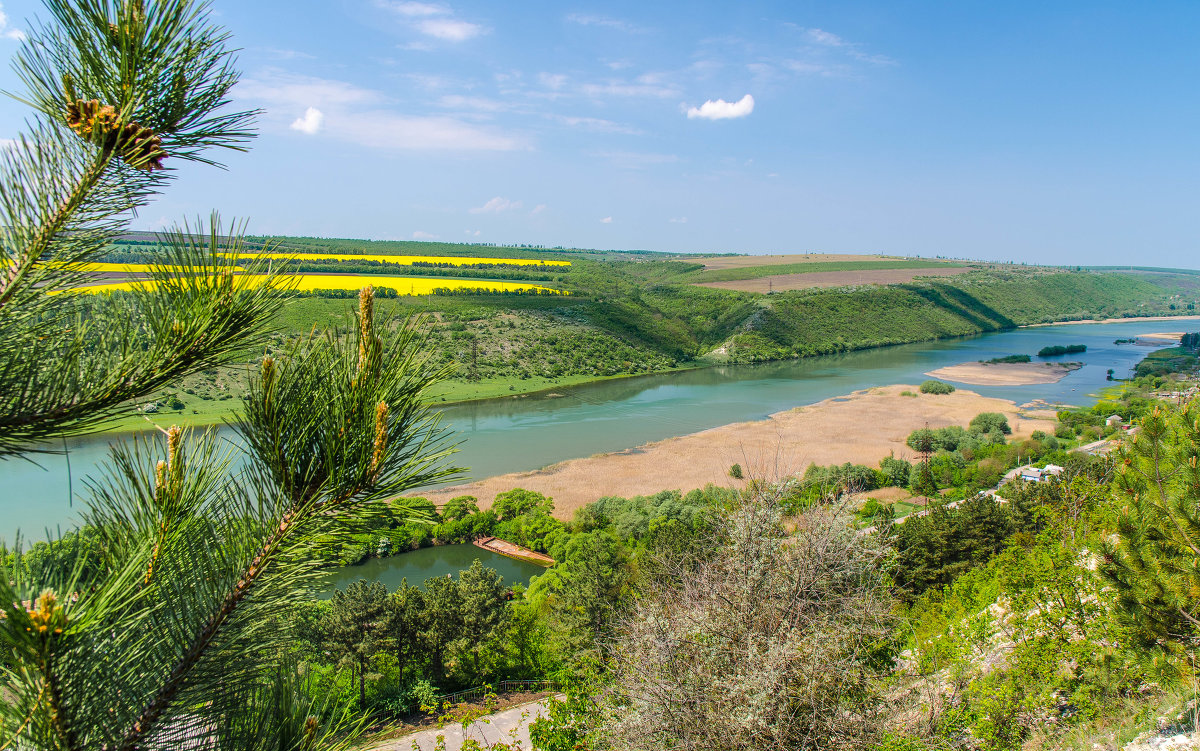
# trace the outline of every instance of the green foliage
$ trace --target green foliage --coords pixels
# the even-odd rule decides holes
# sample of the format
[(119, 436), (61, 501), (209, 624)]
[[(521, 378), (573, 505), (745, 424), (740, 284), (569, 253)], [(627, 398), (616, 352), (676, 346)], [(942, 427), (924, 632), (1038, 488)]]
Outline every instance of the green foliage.
[(1032, 359), (1030, 355), (1009, 355), (1005, 356), (993, 358), (982, 362), (986, 364), (1008, 364), (1029, 363)]
[(735, 479), (743, 479), (743, 470), (740, 464), (736, 463), (730, 467), (728, 472), (729, 476)]
[(1141, 420), (1139, 433), (1118, 456), (1114, 487), (1122, 505), (1117, 523), (1118, 543), (1104, 545), (1102, 571), (1119, 593), (1120, 611), (1148, 642), (1190, 646), (1200, 631), (1200, 581), (1195, 564), (1200, 546), (1200, 406), (1195, 401), (1178, 411), (1164, 404), (1156, 406)]
[(441, 517), (443, 522), (449, 522), (458, 521), (470, 515), (479, 513), (478, 499), (469, 495), (464, 495), (453, 498), (446, 503), (442, 510)]
[(553, 500), (539, 493), (517, 488), (496, 495), (491, 508), (496, 514), (499, 521), (508, 521), (533, 510), (538, 510), (548, 514), (554, 510)]
[(925, 516), (907, 519), (905, 523), (894, 528), (897, 561), (892, 575), (902, 601), (911, 602), (931, 588), (940, 588), (950, 583), (967, 570), (986, 563), (1003, 548), (1008, 538), (1017, 528), (1012, 512), (986, 496), (971, 498), (955, 509), (937, 508)]
[(931, 379), (924, 381), (920, 384), (919, 390), (921, 393), (934, 394), (947, 394), (952, 393), (957, 389), (951, 384)]
[(969, 426), (972, 431), (983, 434), (987, 434), (997, 431), (1005, 435), (1009, 435), (1012, 431), (1005, 416), (1001, 413), (989, 412), (981, 413), (971, 420)]
[(1087, 348), (1086, 345), (1076, 344), (1078, 345), (1052, 345), (1041, 348), (1038, 353), (1038, 357), (1051, 357), (1085, 352)]
[(346, 590), (335, 591), (330, 607), (317, 622), (316, 630), (323, 646), (339, 661), (344, 661), (353, 667), (359, 686), (360, 706), (366, 705), (366, 673), (372, 656), (388, 645), (388, 592), (382, 583), (360, 580), (349, 585)]
[(880, 469), (884, 476), (884, 481), (887, 486), (902, 487), (907, 487), (909, 483), (912, 470), (912, 464), (906, 460), (897, 459), (892, 455), (881, 460), (880, 465)]

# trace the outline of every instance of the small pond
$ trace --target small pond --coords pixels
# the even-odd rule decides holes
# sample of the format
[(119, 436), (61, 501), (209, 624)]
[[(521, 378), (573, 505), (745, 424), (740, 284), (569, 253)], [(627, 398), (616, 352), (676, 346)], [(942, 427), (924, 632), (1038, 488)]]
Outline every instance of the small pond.
[(477, 558), (485, 567), (497, 570), (509, 586), (519, 583), (527, 585), (533, 577), (545, 571), (544, 567), (498, 554), (469, 544), (424, 547), (414, 551), (382, 558), (372, 558), (361, 564), (339, 568), (330, 572), (327, 579), (328, 589), (321, 595), (322, 599), (330, 597), (334, 589), (343, 589), (353, 582), (362, 579), (382, 582), (389, 591), (395, 591), (406, 577), (410, 584), (423, 584), (427, 579), (449, 575), (457, 577), (459, 571), (468, 569)]

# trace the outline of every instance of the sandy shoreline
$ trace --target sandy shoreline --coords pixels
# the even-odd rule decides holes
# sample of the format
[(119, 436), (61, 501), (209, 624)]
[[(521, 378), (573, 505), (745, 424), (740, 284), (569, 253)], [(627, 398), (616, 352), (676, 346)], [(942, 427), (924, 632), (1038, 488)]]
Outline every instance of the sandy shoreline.
[(1045, 323), (1031, 324), (1020, 326), (1017, 328), (1028, 328), (1067, 325), (1076, 325), (1129, 322), (1150, 321), (1200, 320), (1200, 315), (1194, 316), (1151, 316), (1139, 317), (1111, 318), (1099, 320), (1087, 320), (1065, 321)]
[(1018, 363), (999, 363), (970, 362), (941, 368), (926, 373), (929, 377), (973, 385), (1026, 385), (1056, 383), (1068, 374), (1082, 366), (1078, 363), (1040, 362)]
[(543, 493), (555, 499), (555, 517), (569, 520), (577, 509), (603, 496), (648, 495), (668, 488), (686, 492), (709, 484), (743, 485), (727, 475), (734, 462), (742, 465), (746, 479), (757, 477), (773, 478), (804, 471), (809, 464), (858, 463), (874, 466), (890, 453), (911, 460), (913, 452), (903, 443), (911, 431), (926, 426), (966, 425), (979, 412), (992, 411), (1006, 413), (1016, 436), (1027, 436), (1034, 430), (1053, 430), (1053, 412), (1021, 413), (1012, 401), (989, 398), (964, 389), (948, 395), (904, 396), (901, 392), (917, 393), (915, 385), (897, 385), (874, 388), (774, 414), (764, 420), (731, 424), (622, 451), (566, 461), (541, 470), (502, 475), (422, 494), (439, 505), (460, 494), (476, 495), (482, 508), (490, 507), (497, 493), (520, 487)]

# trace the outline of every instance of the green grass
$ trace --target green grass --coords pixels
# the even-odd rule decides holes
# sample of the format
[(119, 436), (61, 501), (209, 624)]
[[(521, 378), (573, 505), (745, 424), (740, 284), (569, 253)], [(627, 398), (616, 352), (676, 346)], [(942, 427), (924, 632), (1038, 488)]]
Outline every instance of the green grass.
[(874, 261), (849, 261), (794, 263), (765, 266), (753, 266), (724, 269), (715, 269), (690, 273), (680, 281), (691, 283), (698, 283), (736, 281), (754, 279), (777, 275), (825, 272), (939, 268), (956, 268), (964, 265), (934, 261), (897, 259)]

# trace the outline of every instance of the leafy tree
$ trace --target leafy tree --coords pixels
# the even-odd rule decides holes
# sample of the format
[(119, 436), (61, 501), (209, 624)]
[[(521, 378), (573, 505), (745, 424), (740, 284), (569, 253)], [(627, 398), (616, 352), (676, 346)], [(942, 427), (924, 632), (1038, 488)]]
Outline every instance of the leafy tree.
[(1161, 404), (1141, 420), (1139, 434), (1128, 443), (1117, 458), (1114, 490), (1122, 505), (1117, 525), (1118, 543), (1104, 545), (1101, 571), (1117, 590), (1119, 610), (1149, 641), (1193, 647), (1200, 634), (1200, 574), (1195, 562), (1200, 555), (1200, 404), (1194, 401), (1180, 411)]
[(908, 461), (897, 459), (892, 455), (881, 460), (880, 465), (881, 472), (884, 474), (888, 486), (902, 487), (908, 487), (910, 475), (912, 471), (912, 464)]
[(383, 583), (360, 580), (350, 584), (346, 589), (334, 591), (331, 605), (316, 624), (323, 646), (330, 650), (337, 659), (351, 665), (358, 680), (360, 708), (366, 706), (365, 681), (371, 658), (388, 645), (390, 638), (388, 593)]
[[(430, 365), (418, 324), (377, 322), (370, 288), (361, 293), (354, 330), (306, 338), (280, 358), (266, 357), (252, 380), (239, 430), (246, 450), (241, 469), (234, 470), (234, 449), (179, 429), (114, 448), (104, 477), (95, 482), (82, 521), (97, 532), (104, 567), (88, 569), (90, 556), (65, 557), (32, 570), (0, 571), (0, 602), (9, 603), (0, 624), (0, 646), (7, 661), (0, 675), (0, 747), (75, 749), (332, 747), (343, 718), (289, 677), (288, 660), (295, 638), (281, 612), (310, 593), (318, 576), (317, 541), (344, 538), (356, 520), (389, 512), (382, 500), (449, 476), (441, 431), (425, 406), (427, 388), (446, 374)], [(92, 429), (129, 407), (127, 401), (227, 359), (256, 342), (279, 304), (279, 283), (253, 258), (227, 259), (222, 253), (240, 251), (240, 239), (222, 237), (218, 225), (166, 234), (156, 284), (111, 298), (59, 293), (86, 280), (77, 263), (94, 259), (166, 182), (165, 163), (210, 162), (209, 147), (239, 147), (248, 135), (249, 113), (219, 113), (237, 76), (221, 30), (210, 23), (205, 4), (191, 0), (47, 0), (52, 23), (33, 30), (16, 63), (38, 117), (0, 163), (0, 456), (43, 448), (37, 441)], [(233, 274), (235, 262), (251, 273)]]
[(425, 583), (425, 621), (424, 644), (431, 662), (435, 681), (444, 681), (446, 674), (447, 655), (454, 642), (460, 638), (462, 631), (462, 600), (458, 583), (449, 576), (428, 578)]
[(490, 644), (504, 634), (509, 620), (509, 611), (507, 601), (507, 589), (500, 574), (493, 569), (485, 568), (477, 558), (470, 568), (459, 573), (458, 585), (461, 611), (461, 637), (464, 641), (463, 651), (470, 661), (471, 674), (479, 675), (481, 655), (489, 649)]
[(969, 427), (972, 432), (986, 434), (998, 431), (1005, 435), (1011, 434), (1012, 430), (1008, 423), (1007, 419), (1003, 414), (994, 412), (985, 412), (979, 414), (971, 420)]
[(479, 513), (478, 499), (473, 496), (467, 495), (463, 495), (450, 499), (443, 508), (441, 514), (443, 522), (458, 521), (471, 515)]
[(426, 603), (424, 593), (419, 587), (410, 585), (405, 578), (392, 596), (388, 621), (389, 635), (401, 677), (405, 671), (423, 651), (423, 637), (426, 630)]
[(516, 488), (496, 495), (492, 508), (500, 521), (510, 520), (518, 516), (534, 510), (541, 510), (548, 514), (554, 510), (553, 500), (535, 491), (530, 491), (520, 488)]
[(530, 588), (529, 597), (552, 614), (551, 621), (559, 638), (570, 653), (581, 654), (593, 648), (597, 638), (607, 634), (613, 617), (619, 610), (627, 593), (630, 576), (627, 551), (621, 541), (605, 530), (571, 535), (558, 565), (536, 578)]

